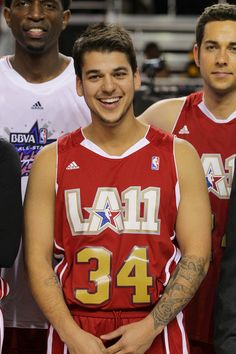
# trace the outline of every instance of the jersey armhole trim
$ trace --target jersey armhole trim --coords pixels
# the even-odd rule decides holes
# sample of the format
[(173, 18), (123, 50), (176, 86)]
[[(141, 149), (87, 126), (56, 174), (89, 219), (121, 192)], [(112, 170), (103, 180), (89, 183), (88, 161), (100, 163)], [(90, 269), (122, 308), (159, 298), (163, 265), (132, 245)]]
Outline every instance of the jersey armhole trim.
[(177, 181), (175, 187), (175, 188), (176, 205), (177, 211), (180, 203), (180, 193), (179, 180), (178, 167), (177, 169), (176, 154), (175, 148), (176, 140), (176, 136), (174, 136), (173, 141), (173, 154), (175, 169), (176, 177)]
[(175, 129), (181, 114), (184, 106), (186, 102), (187, 98), (187, 95), (183, 101), (182, 105), (178, 114), (176, 118), (175, 122), (171, 131), (172, 135)]

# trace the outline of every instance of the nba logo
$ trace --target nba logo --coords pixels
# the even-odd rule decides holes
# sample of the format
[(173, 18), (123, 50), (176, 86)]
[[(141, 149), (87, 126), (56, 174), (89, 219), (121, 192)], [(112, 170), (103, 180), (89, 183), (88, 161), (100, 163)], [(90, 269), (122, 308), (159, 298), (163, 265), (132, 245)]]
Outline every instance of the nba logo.
[(159, 157), (155, 156), (152, 156), (151, 167), (152, 170), (159, 170), (159, 165), (160, 161)]
[(41, 128), (39, 131), (39, 143), (44, 144), (46, 144), (47, 140), (47, 129), (45, 128)]

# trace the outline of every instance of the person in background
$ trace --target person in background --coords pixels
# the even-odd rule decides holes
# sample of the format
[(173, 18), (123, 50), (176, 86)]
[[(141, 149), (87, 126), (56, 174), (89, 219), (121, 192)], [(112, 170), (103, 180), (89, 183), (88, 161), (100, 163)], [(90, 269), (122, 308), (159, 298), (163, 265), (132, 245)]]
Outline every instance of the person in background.
[[(67, 26), (70, 15), (70, 0), (52, 0), (48, 1), (32, 0), (19, 1), (15, 0), (5, 0), (4, 15), (7, 24), (11, 30), (15, 40), (15, 54), (0, 58), (0, 135), (14, 145), (19, 154), (21, 162), (21, 169), (22, 191), (24, 195), (31, 166), (36, 155), (44, 146), (54, 141), (61, 135), (74, 129), (79, 126), (83, 126), (91, 122), (90, 113), (83, 98), (78, 97), (76, 90), (76, 80), (72, 58), (64, 55), (59, 52), (58, 40), (61, 33)], [(3, 270), (4, 277), (10, 285), (11, 293), (1, 304), (5, 320), (5, 336), (3, 348), (3, 354), (46, 354), (47, 322), (35, 303), (28, 287), (23, 265), (23, 260), (21, 250), (12, 269)]]
[(236, 171), (235, 169), (230, 198), (229, 213), (226, 236), (226, 248), (222, 260), (220, 278), (217, 293), (215, 311), (215, 348), (216, 354), (234, 354), (236, 350), (236, 311), (235, 307), (236, 289), (235, 279), (236, 267), (236, 240), (235, 238), (236, 232)]
[(196, 43), (194, 47), (194, 55), (195, 61), (200, 70), (203, 81), (203, 91), (194, 93), (186, 97), (163, 100), (156, 103), (147, 109), (140, 117), (141, 121), (148, 123), (173, 133), (177, 136), (192, 143), (200, 155), (204, 170), (211, 203), (212, 215), (212, 256), (208, 273), (195, 297), (186, 309), (186, 327), (190, 340), (191, 354), (214, 354), (213, 339), (213, 312), (215, 301), (215, 295), (219, 277), (221, 259), (224, 251), (229, 199), (234, 168), (236, 125), (236, 5), (221, 3), (206, 8), (199, 18), (196, 27)]
[(144, 61), (142, 67), (142, 71), (146, 76), (150, 78), (163, 77), (167, 77), (169, 76), (169, 72), (167, 64), (157, 43), (153, 42), (148, 42), (145, 46), (144, 51), (143, 49), (144, 57)]
[[(188, 354), (188, 341), (185, 334), (182, 310), (191, 299), (205, 275), (209, 264), (211, 219), (209, 200), (201, 162), (195, 149), (185, 141), (141, 123), (134, 117), (133, 104), (134, 93), (140, 86), (140, 78), (133, 45), (128, 33), (120, 26), (113, 24), (97, 24), (87, 28), (75, 44), (73, 52), (78, 94), (84, 97), (91, 111), (92, 124), (59, 138), (58, 142), (43, 149), (34, 162), (27, 189), (25, 208), (25, 232), (24, 245), (26, 266), (32, 291), (37, 302), (51, 324), (48, 341), (48, 353), (94, 354), (113, 353)], [(53, 271), (51, 258), (53, 253), (59, 262)]]
[[(1, 276), (1, 268), (12, 267), (18, 251), (20, 243), (22, 222), (22, 211), (21, 188), (21, 184), (20, 161), (17, 152), (13, 146), (4, 140), (0, 138), (0, 214), (0, 274)], [(9, 294), (9, 285), (0, 277), (0, 299), (2, 299)], [(1, 309), (0, 310), (0, 353), (2, 353), (2, 348), (4, 332), (4, 325)]]
[(0, 57), (1, 57), (8, 54), (13, 53), (14, 49), (14, 39), (9, 28), (8, 27), (5, 22), (3, 14), (3, 1), (0, 0)]

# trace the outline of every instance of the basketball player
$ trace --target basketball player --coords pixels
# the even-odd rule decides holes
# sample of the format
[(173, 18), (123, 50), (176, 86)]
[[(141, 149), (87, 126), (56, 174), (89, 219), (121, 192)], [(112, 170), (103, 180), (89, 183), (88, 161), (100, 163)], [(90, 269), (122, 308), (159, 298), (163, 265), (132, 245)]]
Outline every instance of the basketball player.
[[(173, 136), (154, 129), (137, 121), (134, 116), (133, 107), (134, 92), (141, 85), (133, 46), (128, 33), (117, 25), (98, 24), (88, 28), (75, 44), (73, 55), (77, 77), (77, 92), (84, 97), (91, 111), (92, 123), (83, 129), (79, 129), (59, 139), (57, 144), (52, 144), (42, 151), (35, 161), (28, 186), (25, 208), (25, 252), (27, 269), (34, 297), (51, 324), (48, 341), (48, 353), (57, 354), (69, 353), (74, 354), (128, 353), (171, 354), (189, 353), (181, 311), (194, 294), (207, 271), (210, 252), (210, 209), (206, 185), (200, 159), (191, 145)], [(51, 261), (53, 251), (59, 262), (53, 272)]]
[[(14, 147), (10, 144), (2, 139), (0, 139), (0, 216), (0, 272), (2, 267), (11, 267), (13, 264), (16, 257), (20, 242), (22, 219), (21, 186), (20, 164), (19, 157)], [(0, 300), (7, 295), (9, 291), (9, 286), (0, 276)], [(3, 318), (0, 308), (0, 353), (2, 352), (3, 334)]]
[(186, 326), (190, 341), (192, 354), (209, 354), (214, 353), (213, 344), (213, 311), (216, 286), (218, 282), (220, 263), (224, 247), (224, 239), (227, 217), (229, 196), (234, 167), (236, 126), (236, 9), (236, 5), (222, 4), (216, 4), (205, 9), (198, 21), (196, 29), (196, 44), (194, 48), (194, 55), (196, 63), (200, 69), (203, 80), (203, 92), (198, 92), (185, 97), (164, 100), (156, 103), (141, 115), (141, 121), (154, 125), (172, 133), (192, 143), (200, 155), (204, 169), (211, 203), (213, 228), (212, 233), (212, 257), (208, 274), (190, 305), (186, 308)]
[[(22, 189), (24, 194), (29, 172), (35, 156), (42, 147), (56, 140), (58, 136), (90, 122), (90, 113), (83, 99), (77, 96), (75, 85), (76, 80), (72, 58), (59, 54), (58, 39), (61, 32), (68, 24), (70, 0), (56, 0), (44, 1), (29, 0), (25, 1), (5, 1), (4, 15), (8, 25), (11, 29), (15, 39), (15, 54), (0, 59), (0, 96), (1, 103), (0, 122), (0, 135), (4, 137), (14, 145), (18, 151), (21, 159)], [(42, 329), (47, 327), (45, 319), (34, 302), (28, 288), (23, 267), (22, 257), (18, 257), (14, 270), (6, 271), (4, 277), (8, 280), (11, 291), (3, 305), (6, 328), (3, 354), (32, 354), (32, 346), (34, 349), (33, 354), (45, 354), (46, 340), (46, 331)], [(45, 340), (41, 337), (44, 333)]]
[(236, 351), (236, 343), (235, 339), (236, 333), (236, 321), (235, 300), (236, 296), (235, 275), (236, 270), (235, 263), (236, 246), (235, 242), (236, 226), (236, 171), (235, 169), (230, 198), (229, 213), (226, 237), (226, 247), (221, 265), (221, 270), (215, 309), (215, 350), (217, 354), (234, 354)]

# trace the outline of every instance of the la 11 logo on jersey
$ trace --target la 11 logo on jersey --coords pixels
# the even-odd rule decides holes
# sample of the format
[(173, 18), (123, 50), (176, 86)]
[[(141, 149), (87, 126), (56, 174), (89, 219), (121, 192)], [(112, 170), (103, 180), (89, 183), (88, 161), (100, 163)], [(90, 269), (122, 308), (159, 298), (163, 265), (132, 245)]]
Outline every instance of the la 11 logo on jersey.
[[(225, 167), (220, 154), (204, 154), (201, 156), (201, 160), (205, 174), (207, 183), (208, 191), (213, 193), (215, 195), (220, 199), (229, 199), (231, 191), (231, 187), (234, 170), (234, 164), (235, 154), (230, 156), (229, 158), (225, 159)], [(224, 172), (228, 169), (228, 173)]]
[[(158, 218), (158, 214), (160, 202), (160, 188), (156, 187), (150, 187), (143, 190), (139, 187), (130, 187), (123, 191), (120, 198), (117, 188), (98, 188), (92, 206), (83, 208), (90, 214), (87, 219), (83, 218), (81, 203), (80, 189), (66, 190), (65, 193), (65, 203), (68, 223), (69, 223), (72, 235), (89, 234), (94, 235), (98, 234), (107, 228), (111, 229), (118, 234), (123, 233), (138, 233), (160, 235), (160, 221)], [(140, 217), (141, 209), (141, 202), (144, 206), (143, 217)]]

